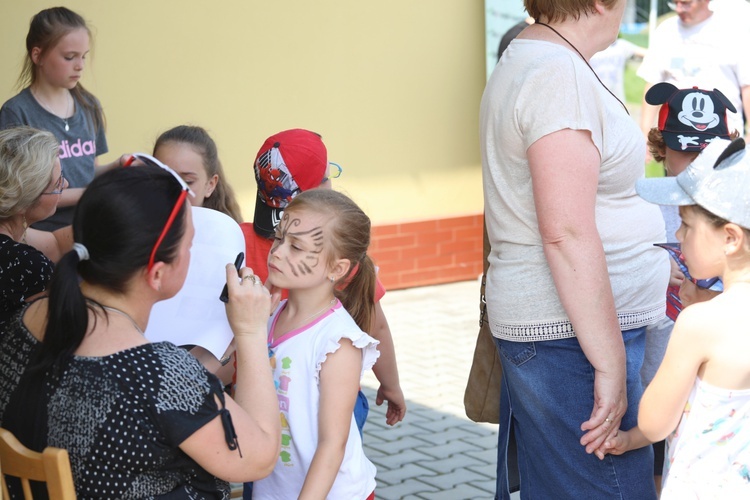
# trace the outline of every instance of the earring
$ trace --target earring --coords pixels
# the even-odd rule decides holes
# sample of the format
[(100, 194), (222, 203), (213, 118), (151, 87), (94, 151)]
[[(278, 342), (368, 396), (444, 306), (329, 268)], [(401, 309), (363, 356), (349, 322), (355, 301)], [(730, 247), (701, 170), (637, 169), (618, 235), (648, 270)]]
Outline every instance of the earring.
[(333, 276), (329, 276), (329, 279), (332, 284), (335, 282), (335, 278)]

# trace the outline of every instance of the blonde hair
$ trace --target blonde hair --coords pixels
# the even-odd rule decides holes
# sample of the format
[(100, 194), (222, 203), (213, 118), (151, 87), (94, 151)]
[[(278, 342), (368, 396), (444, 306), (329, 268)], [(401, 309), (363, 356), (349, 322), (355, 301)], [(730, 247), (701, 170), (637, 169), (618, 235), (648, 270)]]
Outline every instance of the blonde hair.
[(327, 217), (331, 217), (328, 259), (330, 264), (334, 259), (348, 259), (351, 264), (346, 274), (334, 283), (334, 294), (339, 299), (362, 331), (370, 332), (374, 316), (374, 296), (376, 280), (376, 273), (374, 263), (367, 254), (370, 241), (371, 222), (369, 218), (352, 200), (342, 193), (326, 189), (313, 189), (301, 193), (295, 197), (285, 210), (285, 215), (297, 211), (308, 210)]
[(59, 143), (52, 133), (24, 126), (0, 130), (0, 219), (6, 219), (18, 214), (33, 205), (52, 181), (52, 172), (55, 160), (58, 156), (59, 150)]
[[(524, 0), (524, 6), (529, 15), (537, 21), (564, 21), (571, 17), (577, 20), (583, 15), (587, 15), (595, 11), (595, 0)], [(599, 0), (605, 8), (610, 9), (620, 0)]]

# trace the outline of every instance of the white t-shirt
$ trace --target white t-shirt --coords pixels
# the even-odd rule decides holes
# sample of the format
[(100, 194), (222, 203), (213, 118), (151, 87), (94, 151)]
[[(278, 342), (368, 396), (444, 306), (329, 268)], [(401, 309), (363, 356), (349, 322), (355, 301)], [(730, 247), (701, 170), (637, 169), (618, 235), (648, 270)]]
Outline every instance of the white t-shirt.
[(717, 13), (697, 25), (687, 27), (676, 17), (667, 19), (656, 29), (650, 41), (648, 52), (636, 74), (649, 83), (669, 82), (680, 88), (696, 87), (707, 90), (719, 89), (737, 108), (737, 113), (727, 112), (730, 128), (730, 132), (736, 130), (743, 135), (741, 87), (750, 85), (750, 37), (747, 29), (737, 29), (737, 23)]
[(661, 500), (694, 498), (709, 499), (729, 499), (750, 498), (750, 390), (731, 390), (715, 387), (697, 378), (695, 382), (677, 429), (667, 438), (664, 468), (664, 481)]
[[(311, 323), (288, 333), (276, 341), (271, 342), (275, 325), (279, 314), (287, 304), (284, 300), (269, 319), (269, 355), (278, 397), (282, 427), (282, 444), (279, 458), (271, 475), (253, 484), (253, 500), (285, 500), (298, 497), (318, 444), (318, 419), (320, 395), (319, 374), (326, 357), (340, 347), (339, 341), (343, 338), (351, 340), (354, 346), (362, 350), (363, 364), (360, 376), (373, 366), (379, 355), (376, 346), (379, 342), (362, 331), (339, 302), (323, 315)], [(334, 483), (327, 497), (333, 499), (365, 500), (375, 489), (376, 468), (365, 456), (360, 435), (352, 414), (344, 458)]]
[(635, 181), (644, 175), (645, 142), (634, 120), (598, 80), (578, 54), (554, 43), (516, 38), (506, 50), (488, 82), (481, 103), (480, 118), (485, 214), (491, 247), (486, 293), (491, 330), (495, 337), (518, 341), (537, 341), (573, 337), (572, 327), (558, 296), (542, 246), (526, 152), (531, 145), (545, 135), (565, 129), (589, 131), (601, 158), (595, 213), (597, 227), (603, 246), (618, 318), (623, 331), (659, 321), (664, 315), (669, 266), (667, 253), (652, 244), (665, 241), (664, 222), (658, 207), (642, 200), (634, 190)]
[(625, 102), (624, 77), (625, 66), (628, 60), (634, 56), (639, 49), (636, 45), (626, 40), (617, 38), (617, 40), (604, 50), (597, 53), (592, 56), (590, 63), (601, 80), (621, 101)]

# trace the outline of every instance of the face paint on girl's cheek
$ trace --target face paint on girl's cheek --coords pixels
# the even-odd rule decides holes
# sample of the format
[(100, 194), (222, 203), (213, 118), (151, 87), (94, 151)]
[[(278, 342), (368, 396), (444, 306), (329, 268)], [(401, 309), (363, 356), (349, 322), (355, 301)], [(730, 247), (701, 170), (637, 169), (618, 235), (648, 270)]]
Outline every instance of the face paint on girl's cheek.
[(271, 253), (275, 253), (279, 246), (285, 242), (287, 236), (292, 236), (298, 239), (308, 236), (314, 248), (308, 251), (302, 250), (296, 251), (302, 256), (298, 258), (293, 255), (285, 257), (285, 261), (291, 272), (295, 277), (310, 274), (320, 264), (320, 258), (323, 248), (324, 237), (322, 227), (318, 226), (307, 231), (295, 232), (290, 231), (291, 228), (301, 225), (301, 220), (297, 218), (293, 219), (285, 213), (282, 220), (280, 234), (277, 235), (277, 240), (272, 247)]

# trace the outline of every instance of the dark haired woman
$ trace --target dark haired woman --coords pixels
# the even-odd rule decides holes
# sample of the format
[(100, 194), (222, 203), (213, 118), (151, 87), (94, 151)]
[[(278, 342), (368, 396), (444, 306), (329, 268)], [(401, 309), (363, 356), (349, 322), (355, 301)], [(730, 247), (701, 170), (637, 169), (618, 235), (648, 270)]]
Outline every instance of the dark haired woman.
[(181, 288), (187, 272), (193, 231), (187, 185), (172, 171), (155, 165), (114, 170), (95, 179), (83, 195), (75, 212), (73, 250), (62, 257), (57, 266), (48, 297), (30, 304), (9, 323), (0, 342), (0, 357), (14, 363), (0, 363), (0, 425), (14, 432), (25, 445), (38, 450), (49, 444), (69, 450), (77, 494), (83, 498), (229, 498), (229, 481), (238, 482), (260, 479), (272, 471), (281, 445), (278, 403), (267, 359), (266, 324), (271, 308), (270, 294), (248, 267), (240, 270), (241, 281), (232, 265), (227, 266), (229, 297), (227, 312), (237, 348), (236, 402), (223, 394), (220, 382), (185, 351), (167, 342), (149, 343), (143, 336), (153, 303), (171, 297)]

